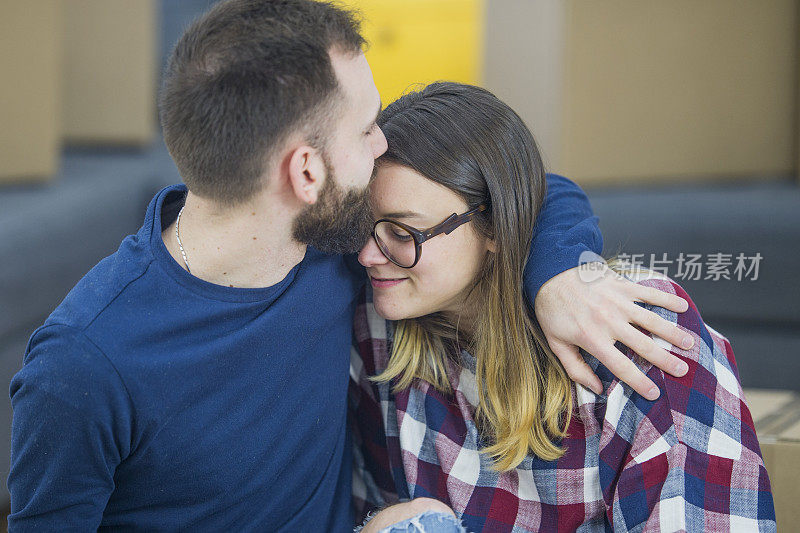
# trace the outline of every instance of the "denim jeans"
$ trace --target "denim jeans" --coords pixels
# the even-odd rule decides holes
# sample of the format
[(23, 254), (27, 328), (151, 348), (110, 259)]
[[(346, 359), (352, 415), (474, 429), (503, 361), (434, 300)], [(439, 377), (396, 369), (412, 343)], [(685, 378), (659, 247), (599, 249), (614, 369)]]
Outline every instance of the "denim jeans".
[(427, 511), (418, 515), (386, 527), (380, 530), (379, 533), (467, 533), (459, 521), (454, 515), (433, 511)]

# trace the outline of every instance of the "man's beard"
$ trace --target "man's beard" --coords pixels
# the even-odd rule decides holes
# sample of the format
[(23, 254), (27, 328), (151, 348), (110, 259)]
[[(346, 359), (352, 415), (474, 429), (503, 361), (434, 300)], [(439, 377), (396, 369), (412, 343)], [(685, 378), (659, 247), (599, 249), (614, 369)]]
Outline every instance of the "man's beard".
[(337, 183), (331, 167), (326, 160), (327, 174), (325, 183), (321, 189), (316, 203), (305, 208), (294, 220), (292, 233), (295, 240), (310, 245), (326, 254), (345, 254), (358, 252), (365, 244), (372, 230), (372, 221), (368, 186), (361, 190), (345, 190)]

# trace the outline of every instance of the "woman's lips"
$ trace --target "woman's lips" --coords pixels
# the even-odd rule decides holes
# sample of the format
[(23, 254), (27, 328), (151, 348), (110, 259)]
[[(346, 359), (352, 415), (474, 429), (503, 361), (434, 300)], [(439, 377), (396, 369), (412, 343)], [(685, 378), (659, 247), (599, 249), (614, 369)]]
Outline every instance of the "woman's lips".
[(373, 288), (386, 288), (390, 287), (395, 286), (409, 278), (378, 278), (370, 276), (370, 280)]

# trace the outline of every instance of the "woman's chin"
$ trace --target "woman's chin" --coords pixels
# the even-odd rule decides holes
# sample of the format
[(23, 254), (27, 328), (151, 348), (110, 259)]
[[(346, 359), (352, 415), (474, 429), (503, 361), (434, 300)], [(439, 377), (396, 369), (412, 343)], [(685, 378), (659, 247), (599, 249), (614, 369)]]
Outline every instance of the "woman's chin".
[(410, 314), (402, 311), (403, 310), (396, 305), (379, 297), (374, 299), (373, 304), (376, 312), (384, 319), (396, 321), (411, 317)]

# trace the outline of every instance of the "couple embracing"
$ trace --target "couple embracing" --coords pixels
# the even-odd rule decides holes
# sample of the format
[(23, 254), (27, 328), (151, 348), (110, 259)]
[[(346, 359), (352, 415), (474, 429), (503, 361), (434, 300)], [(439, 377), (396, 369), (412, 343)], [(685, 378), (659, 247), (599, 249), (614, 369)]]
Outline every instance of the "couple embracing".
[(96, 530), (352, 531), (366, 517), (365, 531), (775, 530), (769, 482), (728, 341), (705, 324), (685, 291), (667, 278), (636, 279), (619, 264), (591, 284), (581, 280), (580, 255), (602, 252), (602, 238), (585, 194), (567, 178), (546, 173), (532, 134), (515, 112), (485, 89), (454, 83), (434, 83), (381, 108), (355, 17), (343, 8), (310, 0), (229, 0), (220, 2), (187, 30), (173, 51), (159, 100), (163, 137), (185, 183), (163, 189), (150, 203), (141, 229), (87, 274), (31, 338), (22, 368), (10, 384), (13, 409), (10, 530)]

